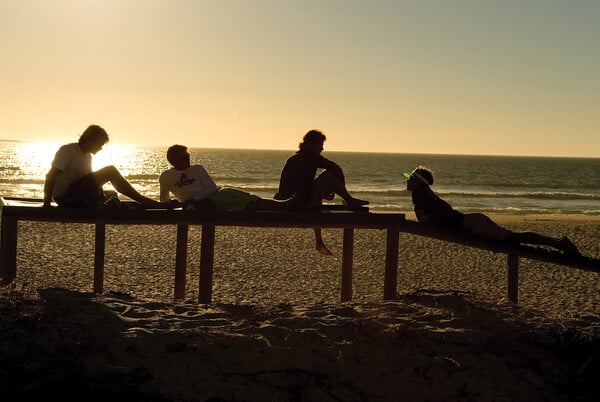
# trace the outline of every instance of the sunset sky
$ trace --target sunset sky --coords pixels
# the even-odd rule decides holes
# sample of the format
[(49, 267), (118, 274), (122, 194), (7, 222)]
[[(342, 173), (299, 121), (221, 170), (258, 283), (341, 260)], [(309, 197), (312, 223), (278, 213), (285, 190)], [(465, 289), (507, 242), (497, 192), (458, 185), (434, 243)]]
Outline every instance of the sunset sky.
[(326, 150), (379, 152), (569, 156), (600, 157), (600, 1), (594, 0), (432, 0), (396, 1), (313, 0), (0, 0), (0, 139), (64, 142), (75, 140), (88, 124), (98, 123), (107, 129), (112, 143), (165, 146), (177, 143), (198, 147), (277, 149), (295, 149), (305, 132), (316, 127), (327, 135)]

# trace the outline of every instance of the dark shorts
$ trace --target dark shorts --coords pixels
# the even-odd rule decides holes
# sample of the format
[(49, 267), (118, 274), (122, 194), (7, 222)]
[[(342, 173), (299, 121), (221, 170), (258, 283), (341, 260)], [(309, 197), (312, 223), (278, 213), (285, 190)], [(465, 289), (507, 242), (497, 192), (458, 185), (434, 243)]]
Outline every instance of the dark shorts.
[(95, 208), (102, 199), (102, 189), (97, 185), (94, 174), (90, 174), (86, 175), (72, 183), (64, 193), (54, 198), (57, 204), (62, 207), (79, 208)]

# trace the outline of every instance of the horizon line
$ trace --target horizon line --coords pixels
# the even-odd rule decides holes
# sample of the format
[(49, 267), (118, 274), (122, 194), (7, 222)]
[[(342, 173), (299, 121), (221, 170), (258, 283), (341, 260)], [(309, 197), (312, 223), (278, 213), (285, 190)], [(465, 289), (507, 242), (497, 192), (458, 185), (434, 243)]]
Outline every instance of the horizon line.
[[(433, 152), (401, 152), (379, 151), (365, 151), (343, 150), (325, 149), (324, 153), (334, 152), (339, 153), (381, 154), (414, 155), (433, 155), (474, 156), (497, 157), (518, 157), (541, 158), (571, 158), (594, 159), (599, 159), (600, 157), (593, 156), (567, 155), (546, 155), (524, 154), (505, 154), (471, 153), (455, 153)], [(204, 149), (242, 151), (277, 151), (296, 152), (298, 149), (268, 148), (222, 147), (200, 146), (192, 145), (187, 147), (191, 149)], [(157, 148), (168, 148), (169, 145), (143, 145), (128, 143), (118, 143), (121, 145), (134, 147)], [(34, 143), (40, 141), (32, 141), (8, 139), (0, 139), (0, 142), (23, 143)], [(62, 143), (59, 141), (42, 141), (40, 142), (58, 143)]]

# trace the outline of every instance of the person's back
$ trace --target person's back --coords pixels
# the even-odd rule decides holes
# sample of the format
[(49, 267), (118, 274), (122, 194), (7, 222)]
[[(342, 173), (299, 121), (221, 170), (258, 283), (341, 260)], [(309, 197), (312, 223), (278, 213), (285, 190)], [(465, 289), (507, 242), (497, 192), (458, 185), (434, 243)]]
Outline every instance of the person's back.
[(288, 158), (281, 172), (280, 181), (278, 191), (274, 198), (279, 199), (286, 199), (291, 197), (296, 193), (302, 194), (302, 198), (308, 203), (311, 191), (318, 168), (324, 165), (322, 156), (306, 151), (299, 150), (293, 155)]
[[(351, 196), (346, 188), (344, 173), (341, 167), (334, 162), (325, 158), (321, 154), (326, 137), (320, 130), (310, 130), (304, 135), (303, 140), (299, 145), (299, 150), (287, 160), (281, 172), (279, 188), (274, 197), (278, 199), (284, 199), (294, 196), (300, 200), (297, 207), (302, 210), (318, 210), (324, 199), (332, 200), (337, 193), (351, 210), (359, 210), (362, 206), (367, 205), (368, 201), (361, 200)], [(316, 243), (316, 248), (322, 255), (332, 255), (331, 251), (326, 247), (323, 241), (320, 228), (314, 228)], [(325, 170), (315, 177), (319, 168)]]
[(437, 225), (448, 228), (460, 229), (464, 218), (464, 214), (452, 208), (449, 203), (442, 199), (427, 186), (423, 186), (412, 191), (412, 199), (415, 213), (419, 222)]
[(82, 151), (79, 143), (68, 143), (59, 148), (52, 163), (52, 167), (62, 171), (56, 177), (52, 193), (52, 197), (60, 197), (69, 187), (75, 181), (92, 172), (92, 158), (91, 153)]

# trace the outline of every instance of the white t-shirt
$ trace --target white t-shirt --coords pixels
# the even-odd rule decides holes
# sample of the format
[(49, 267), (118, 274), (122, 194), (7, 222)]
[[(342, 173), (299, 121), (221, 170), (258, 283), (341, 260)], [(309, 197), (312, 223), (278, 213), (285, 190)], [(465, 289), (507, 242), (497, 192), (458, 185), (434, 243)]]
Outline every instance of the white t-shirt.
[(78, 143), (70, 143), (60, 147), (56, 153), (51, 166), (62, 171), (56, 178), (52, 196), (58, 196), (65, 192), (72, 183), (84, 176), (92, 172), (92, 156), (89, 152), (87, 153), (82, 152)]
[(173, 168), (163, 172), (160, 176), (159, 180), (160, 186), (160, 198), (161, 202), (169, 201), (169, 193), (172, 193), (181, 203), (192, 199), (199, 200), (207, 198), (219, 189), (216, 184), (204, 168), (200, 165), (193, 165), (183, 170), (177, 170)]

